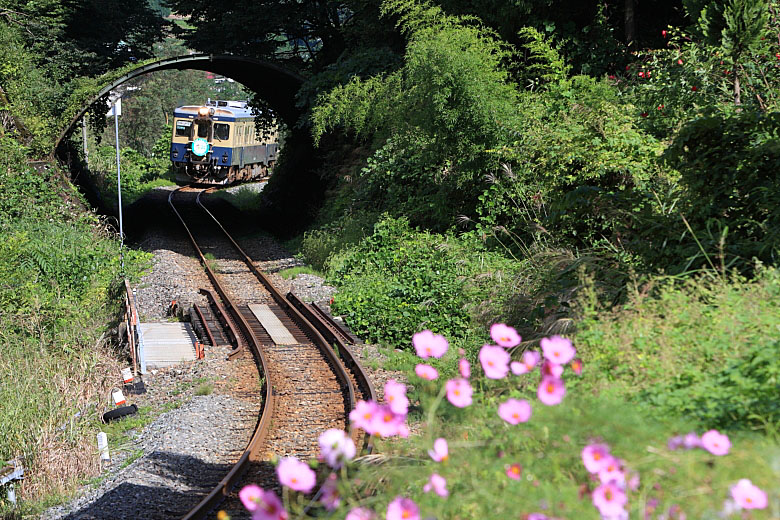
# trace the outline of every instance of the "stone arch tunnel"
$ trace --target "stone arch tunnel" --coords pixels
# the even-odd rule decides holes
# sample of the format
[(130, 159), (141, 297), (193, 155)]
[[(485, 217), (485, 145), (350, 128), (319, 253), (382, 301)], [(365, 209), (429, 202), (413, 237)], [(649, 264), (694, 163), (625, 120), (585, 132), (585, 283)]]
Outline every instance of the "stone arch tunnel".
[(54, 146), (53, 154), (57, 155), (64, 140), (73, 130), (75, 126), (95, 102), (115, 88), (136, 77), (153, 72), (165, 70), (183, 70), (190, 69), (208, 71), (234, 79), (260, 95), (276, 112), (289, 128), (294, 128), (301, 111), (296, 107), (295, 97), (305, 79), (297, 73), (267, 61), (253, 58), (231, 55), (194, 54), (164, 59), (138, 67), (107, 85), (94, 97), (86, 102), (79, 112), (75, 115), (61, 132)]

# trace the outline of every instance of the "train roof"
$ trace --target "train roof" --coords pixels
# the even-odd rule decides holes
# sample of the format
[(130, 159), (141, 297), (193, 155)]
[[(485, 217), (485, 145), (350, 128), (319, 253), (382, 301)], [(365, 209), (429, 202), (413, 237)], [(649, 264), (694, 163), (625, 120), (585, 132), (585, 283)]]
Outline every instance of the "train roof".
[(247, 103), (243, 101), (217, 101), (209, 100), (205, 105), (190, 105), (178, 107), (174, 110), (174, 117), (194, 118), (197, 114), (199, 109), (203, 107), (214, 108), (213, 118), (216, 120), (232, 121), (244, 119), (254, 119), (251, 109), (247, 108)]

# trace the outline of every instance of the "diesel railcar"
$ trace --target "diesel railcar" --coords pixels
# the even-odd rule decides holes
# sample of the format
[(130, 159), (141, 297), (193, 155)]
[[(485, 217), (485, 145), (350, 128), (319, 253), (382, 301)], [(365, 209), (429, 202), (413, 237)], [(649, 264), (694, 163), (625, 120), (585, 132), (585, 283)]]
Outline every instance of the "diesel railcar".
[(246, 102), (236, 101), (209, 100), (204, 106), (182, 106), (175, 109), (170, 153), (178, 183), (221, 185), (262, 178), (269, 174), (277, 158), (279, 150), (278, 133), (274, 131), (264, 139), (258, 139), (255, 130), (255, 119)]

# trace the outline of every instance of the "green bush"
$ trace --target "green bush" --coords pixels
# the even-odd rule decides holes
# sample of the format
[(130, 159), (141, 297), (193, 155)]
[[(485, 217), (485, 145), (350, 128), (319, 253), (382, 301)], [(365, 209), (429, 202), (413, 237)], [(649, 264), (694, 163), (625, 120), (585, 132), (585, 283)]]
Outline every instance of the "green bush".
[(543, 239), (547, 242), (588, 248), (603, 242), (624, 244), (631, 239), (633, 225), (641, 207), (654, 201), (647, 188), (664, 177), (657, 164), (657, 158), (662, 149), (661, 143), (637, 127), (633, 106), (625, 103), (608, 83), (583, 76), (550, 84), (545, 92), (524, 92), (520, 110), (520, 124), (515, 128), (516, 140), (500, 152), (508, 164), (502, 173), (491, 175), (491, 183), (480, 197), (477, 209), (479, 229), (490, 236), (497, 225), (516, 235), (528, 245), (529, 241)]
[[(780, 214), (777, 210), (780, 205), (780, 112), (767, 113), (745, 112), (734, 116), (714, 115), (693, 120), (681, 130), (665, 154), (666, 162), (681, 172), (681, 182), (687, 191), (687, 202), (683, 210), (695, 231), (716, 227), (724, 230), (726, 254), (749, 261), (754, 257), (767, 261), (775, 261), (780, 247)], [(715, 249), (710, 239), (704, 248), (709, 251)], [(699, 239), (706, 240), (707, 236), (703, 234)]]
[(752, 345), (738, 358), (729, 360), (726, 366), (712, 374), (688, 370), (672, 383), (654, 388), (645, 393), (645, 398), (654, 405), (664, 409), (674, 410), (709, 427), (726, 428), (740, 428), (770, 424), (780, 424), (780, 365), (777, 361), (780, 357), (780, 338), (772, 342), (762, 342)]
[(358, 213), (344, 216), (333, 222), (326, 224), (321, 227), (310, 230), (304, 233), (299, 249), (302, 259), (319, 271), (324, 272), (326, 268), (326, 264), (330, 256), (358, 243), (372, 231), (375, 218), (371, 213)]
[(753, 414), (768, 420), (778, 421), (777, 397), (778, 373), (776, 357), (780, 340), (780, 270), (769, 268), (759, 270), (757, 279), (750, 281), (738, 276), (728, 279), (701, 276), (680, 281), (672, 278), (653, 281), (634, 290), (632, 300), (625, 308), (605, 313), (595, 308), (586, 308), (575, 339), (588, 369), (582, 383), (595, 392), (614, 392), (651, 405), (658, 414), (686, 415), (701, 421), (703, 425), (736, 428), (745, 428), (759, 421)]
[(517, 91), (503, 65), (509, 54), (507, 48), (490, 33), (456, 17), (447, 16), (438, 8), (405, 1), (388, 1), (383, 3), (384, 14), (400, 17), (399, 27), (409, 36), (401, 70), (364, 79), (356, 77), (322, 95), (312, 110), (312, 124), (315, 141), (331, 130), (343, 130), (362, 139), (372, 139), (376, 150), (354, 181), (358, 208), (399, 215), (408, 215), (412, 223), (438, 230), (450, 228), (457, 214), (471, 212), (484, 185), (484, 173), (499, 167), (497, 157), (487, 152), (508, 142), (510, 129), (517, 116)]
[[(135, 201), (152, 188), (172, 184), (172, 164), (168, 155), (168, 149), (170, 145), (170, 126), (158, 139), (151, 154), (147, 155), (132, 148), (126, 147), (120, 149), (120, 159), (123, 205), (130, 204)], [(95, 153), (90, 156), (89, 168), (95, 182), (103, 194), (105, 199), (114, 203), (117, 199), (116, 153), (114, 145), (106, 144), (98, 147)]]
[(328, 263), (328, 277), (340, 287), (334, 302), (334, 311), (344, 316), (347, 323), (356, 333), (368, 340), (409, 347), (408, 339), (414, 333), (426, 328), (453, 337), (463, 337), (472, 325), (473, 313), (480, 303), (491, 298), (500, 298), (509, 287), (512, 273), (510, 264), (499, 256), (485, 251), (473, 243), (446, 236), (411, 230), (407, 220), (387, 217), (377, 223), (372, 234), (357, 245), (331, 257)]

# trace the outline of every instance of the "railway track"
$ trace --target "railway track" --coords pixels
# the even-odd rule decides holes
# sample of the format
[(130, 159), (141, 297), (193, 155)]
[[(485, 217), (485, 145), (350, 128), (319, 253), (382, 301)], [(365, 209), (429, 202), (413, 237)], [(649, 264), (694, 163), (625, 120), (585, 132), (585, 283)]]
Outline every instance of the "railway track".
[[(235, 518), (249, 518), (237, 498), (238, 489), (251, 482), (279, 491), (274, 468), (270, 461), (273, 457), (294, 456), (304, 461), (318, 455), (317, 439), (320, 433), (329, 428), (347, 429), (349, 413), (359, 399), (375, 399), (375, 392), (369, 379), (348, 348), (349, 337), (319, 310), (301, 301), (291, 293), (283, 295), (258, 268), (201, 200), (204, 190), (184, 189), (173, 191), (167, 200), (181, 222), (215, 290), (205, 290), (225, 329), (224, 336), (235, 340), (231, 358), (254, 359), (262, 386), (261, 394), (262, 406), (255, 430), (246, 448), (229, 471), (195, 507), (184, 515), (185, 520), (204, 518), (218, 506)], [(354, 440), (370, 451), (371, 446), (354, 431)], [(219, 259), (207, 254), (218, 250), (222, 252)]]

